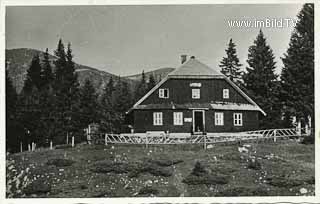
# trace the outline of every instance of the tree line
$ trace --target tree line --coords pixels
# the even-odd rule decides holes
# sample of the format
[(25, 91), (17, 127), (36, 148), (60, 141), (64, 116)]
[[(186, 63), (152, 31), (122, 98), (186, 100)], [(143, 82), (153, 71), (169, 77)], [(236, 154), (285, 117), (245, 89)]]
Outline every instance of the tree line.
[(295, 120), (307, 125), (311, 118), (312, 127), (314, 127), (314, 4), (305, 4), (298, 15), (298, 21), (291, 35), (289, 46), (282, 59), (283, 67), (279, 77), (275, 72), (276, 66), (275, 57), (271, 48), (262, 30), (259, 31), (258, 35), (248, 50), (248, 55), (246, 71), (242, 71), (240, 62), (237, 56), (235, 43), (230, 39), (226, 50), (226, 55), (220, 63), (221, 72), (240, 87), (266, 112), (267, 116), (259, 119), (259, 128), (272, 128), (291, 127), (295, 117)]
[[(60, 38), (57, 48), (54, 52), (54, 67), (51, 66), (49, 54), (47, 48), (42, 60), (38, 55), (34, 56), (29, 67), (23, 89), (18, 95), (6, 71), (6, 137), (7, 151), (19, 151), (21, 141), (25, 150), (28, 143), (35, 142), (41, 146), (46, 146), (50, 140), (55, 144), (61, 144), (66, 143), (67, 138), (75, 136), (77, 142), (85, 140), (84, 131), (90, 123), (98, 123), (102, 132), (112, 132), (116, 133), (124, 131), (125, 113), (130, 107), (150, 90), (157, 83), (152, 73), (150, 74), (148, 80), (143, 70), (141, 79), (132, 92), (127, 82), (120, 77), (111, 77), (104, 89), (102, 94), (98, 95), (91, 81), (86, 80), (83, 86), (79, 85), (70, 42), (65, 49), (65, 46)], [(284, 66), (279, 77), (275, 72), (276, 66), (275, 57), (271, 48), (268, 44), (265, 36), (261, 29), (252, 46), (249, 47), (246, 71), (241, 70), (242, 65), (236, 53), (236, 46), (231, 38), (226, 50), (226, 55), (220, 63), (221, 71), (249, 95), (267, 113), (266, 117), (259, 118), (260, 128), (273, 128), (288, 127), (292, 125), (293, 115), (306, 124), (310, 116), (314, 125), (314, 4), (305, 4), (298, 15), (299, 20), (292, 33), (287, 51), (282, 59)]]

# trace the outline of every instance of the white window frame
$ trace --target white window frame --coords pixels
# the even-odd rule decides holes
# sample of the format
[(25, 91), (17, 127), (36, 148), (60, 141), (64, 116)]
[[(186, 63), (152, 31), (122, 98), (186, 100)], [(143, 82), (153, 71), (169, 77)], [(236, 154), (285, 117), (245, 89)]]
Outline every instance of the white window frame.
[(243, 117), (242, 113), (234, 113), (233, 116), (234, 126), (242, 126), (243, 124)]
[(229, 99), (229, 89), (223, 89), (223, 99)]
[(223, 126), (224, 124), (224, 113), (222, 112), (215, 112), (215, 125), (218, 126)]
[(200, 99), (201, 93), (200, 94), (200, 89), (192, 89), (192, 99)]
[[(165, 88), (161, 88), (160, 90), (159, 88), (159, 98), (169, 98), (169, 89)], [(166, 89), (167, 93), (167, 96), (164, 95)]]
[(173, 124), (176, 125), (183, 125), (183, 112), (173, 112)]
[(156, 126), (162, 126), (163, 124), (163, 113), (161, 112), (153, 112), (153, 125)]

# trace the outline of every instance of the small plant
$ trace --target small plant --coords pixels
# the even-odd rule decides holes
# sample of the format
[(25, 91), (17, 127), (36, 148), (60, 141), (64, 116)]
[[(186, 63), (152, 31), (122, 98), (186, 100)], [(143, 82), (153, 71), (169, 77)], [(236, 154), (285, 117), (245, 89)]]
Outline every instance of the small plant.
[(140, 190), (138, 194), (138, 195), (147, 196), (153, 196), (158, 194), (159, 192), (158, 190), (150, 186), (146, 186), (141, 189)]
[(261, 164), (257, 159), (253, 158), (249, 158), (248, 163), (248, 168), (251, 169), (256, 170), (260, 170), (261, 168)]

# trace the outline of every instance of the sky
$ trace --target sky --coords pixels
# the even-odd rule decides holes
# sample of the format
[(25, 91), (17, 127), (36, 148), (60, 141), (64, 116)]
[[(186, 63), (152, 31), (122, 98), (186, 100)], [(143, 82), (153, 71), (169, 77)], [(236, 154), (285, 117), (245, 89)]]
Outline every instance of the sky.
[[(261, 28), (274, 53), (277, 64), (276, 72), (280, 73), (283, 65), (280, 58), (284, 56), (289, 43), (291, 33), (293, 29), (293, 23), (286, 24), (286, 19), (295, 19), (301, 8), (302, 4), (254, 5), (235, 5), (231, 4), (223, 5), (170, 5), (90, 6), (25, 6), (15, 7), (11, 6), (6, 8), (6, 49), (21, 48), (31, 48), (41, 50), (48, 48), (51, 54), (56, 47), (60, 37), (65, 44), (71, 42), (75, 62), (86, 65), (121, 76), (130, 75), (165, 67), (178, 67), (180, 63), (180, 55), (185, 54), (192, 56), (211, 67), (219, 69), (219, 63), (224, 56), (230, 37), (235, 42), (238, 56), (245, 69), (249, 46), (251, 46)], [(245, 20), (253, 22), (258, 20), (274, 22), (282, 19), (283, 27), (265, 27), (245, 28), (229, 27), (230, 20)]]

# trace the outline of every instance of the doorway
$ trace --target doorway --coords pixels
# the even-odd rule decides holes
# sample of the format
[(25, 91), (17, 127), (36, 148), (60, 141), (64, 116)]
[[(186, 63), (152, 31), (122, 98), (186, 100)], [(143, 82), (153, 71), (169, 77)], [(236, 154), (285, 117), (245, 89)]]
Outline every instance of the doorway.
[(204, 118), (205, 118), (204, 112), (205, 114), (204, 110), (194, 110), (193, 113), (193, 132), (195, 133), (199, 133), (204, 132), (205, 126), (205, 122)]

